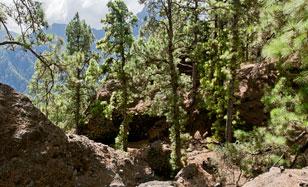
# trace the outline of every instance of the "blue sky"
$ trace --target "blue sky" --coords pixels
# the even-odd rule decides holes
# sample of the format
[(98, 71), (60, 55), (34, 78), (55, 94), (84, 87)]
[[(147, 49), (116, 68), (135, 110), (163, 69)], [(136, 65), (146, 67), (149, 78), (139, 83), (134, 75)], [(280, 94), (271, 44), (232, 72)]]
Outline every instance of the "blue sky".
[[(68, 23), (73, 17), (78, 10), (81, 18), (86, 20), (87, 23), (91, 25), (91, 27), (99, 29), (101, 28), (100, 20), (104, 17), (108, 10), (106, 5), (109, 0), (37, 0), (43, 3), (43, 8), (45, 12), (47, 20), (48, 20), (49, 24), (58, 23)], [(142, 10), (143, 6), (138, 3), (138, 0), (124, 0), (130, 10), (136, 14)], [(0, 2), (3, 2), (7, 4), (11, 3), (14, 0), (0, 0)], [(14, 25), (10, 24), (11, 30), (16, 30)]]

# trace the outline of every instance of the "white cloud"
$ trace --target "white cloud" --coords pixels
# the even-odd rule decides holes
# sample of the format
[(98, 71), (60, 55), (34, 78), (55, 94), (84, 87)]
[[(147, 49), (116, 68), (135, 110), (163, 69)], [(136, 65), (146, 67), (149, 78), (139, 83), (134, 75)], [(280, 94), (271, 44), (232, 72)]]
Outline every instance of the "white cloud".
[[(109, 0), (38, 0), (43, 3), (43, 8), (45, 12), (47, 20), (48, 20), (49, 24), (58, 23), (68, 23), (74, 16), (78, 11), (81, 19), (85, 19), (88, 24), (92, 27), (97, 29), (101, 28), (100, 20), (104, 17), (108, 10), (106, 5)], [(134, 12), (135, 14), (141, 11), (143, 7), (143, 5), (138, 4), (138, 0), (124, 0), (126, 3), (130, 11)], [(0, 0), (0, 2), (9, 3), (14, 0)], [(13, 25), (9, 27), (14, 30), (15, 29)]]
[[(106, 5), (109, 0), (41, 0), (43, 3), (43, 7), (45, 11), (48, 20), (50, 24), (55, 23), (68, 23), (73, 17), (77, 12), (79, 12), (81, 19), (85, 19), (88, 24), (95, 28), (101, 28), (100, 20), (104, 17), (108, 10)], [(129, 9), (133, 12), (136, 13), (140, 12), (143, 6), (138, 3), (138, 0), (125, 0)]]

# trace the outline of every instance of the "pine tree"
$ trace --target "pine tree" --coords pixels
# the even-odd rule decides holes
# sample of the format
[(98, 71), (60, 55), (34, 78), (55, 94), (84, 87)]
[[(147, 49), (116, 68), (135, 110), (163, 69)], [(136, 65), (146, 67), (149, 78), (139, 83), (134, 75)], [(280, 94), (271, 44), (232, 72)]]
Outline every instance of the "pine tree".
[[(35, 72), (29, 87), (34, 100), (38, 107), (42, 108), (44, 113), (48, 116), (50, 120), (59, 126), (67, 130), (74, 128), (78, 131), (85, 122), (85, 112), (91, 104), (90, 100), (95, 93), (98, 83), (101, 71), (97, 62), (97, 55), (91, 51), (91, 47), (94, 38), (92, 34), (91, 29), (85, 22), (80, 20), (78, 13), (68, 25), (66, 30), (67, 38), (66, 48), (63, 48), (63, 42), (58, 42), (51, 52), (46, 53), (47, 60), (53, 62), (51, 66), (37, 60)], [(41, 107), (43, 103), (45, 106)]]
[[(179, 169), (183, 166), (182, 159), (182, 150), (183, 146), (181, 138), (184, 126), (186, 123), (186, 112), (184, 109), (184, 95), (188, 93), (191, 88), (187, 89), (187, 88), (192, 86), (190, 78), (180, 73), (178, 66), (181, 60), (181, 48), (183, 48), (184, 30), (186, 23), (186, 17), (182, 7), (185, 3), (184, 1), (163, 0), (165, 1), (141, 1), (147, 5), (149, 12), (149, 18), (144, 29), (145, 36), (151, 36), (140, 41), (145, 42), (144, 46), (140, 48), (141, 57), (146, 61), (148, 68), (144, 71), (150, 74), (150, 82), (148, 86), (148, 97), (152, 97), (153, 105), (151, 110), (156, 112), (156, 114), (166, 116), (167, 120), (171, 125), (170, 132), (170, 140), (172, 145), (171, 164), (175, 171)], [(153, 99), (153, 92), (155, 95)]]
[(50, 105), (52, 105), (53, 99), (54, 101), (52, 90), (53, 92), (54, 80), (54, 76), (56, 72), (57, 68), (54, 66), (49, 68), (45, 67), (43, 63), (41, 61), (37, 60), (35, 64), (35, 72), (28, 86), (30, 95), (32, 95), (34, 103), (38, 108), (40, 108), (47, 118), (49, 118), (50, 109)]
[(64, 98), (68, 99), (67, 106), (68, 104), (66, 113), (69, 119), (74, 118), (68, 122), (67, 127), (75, 127), (78, 129), (84, 121), (83, 111), (87, 108), (87, 101), (90, 96), (91, 95), (87, 95), (88, 86), (85, 81), (86, 77), (86, 73), (89, 66), (91, 60), (95, 60), (95, 56), (93, 52), (91, 52), (91, 46), (93, 42), (94, 38), (91, 29), (85, 22), (80, 20), (78, 12), (68, 25), (66, 29), (67, 43), (66, 48), (66, 52), (63, 56), (64, 60), (62, 64), (64, 70), (62, 73), (64, 86), (62, 92)]
[[(48, 118), (54, 122), (59, 122), (56, 120), (54, 120), (54, 115), (53, 108), (55, 105), (55, 97), (57, 90), (57, 85), (58, 77), (60, 70), (61, 66), (60, 68), (59, 54), (61, 54), (62, 47), (63, 43), (62, 40), (58, 40), (48, 48), (52, 49), (43, 53), (44, 59), (47, 61), (42, 61), (38, 58), (35, 65), (34, 73), (28, 85), (29, 93), (34, 103), (46, 116)], [(44, 62), (52, 62), (51, 64), (47, 64)]]
[(226, 130), (225, 134), (225, 138), (227, 142), (232, 142), (233, 137), (232, 133), (233, 133), (232, 127), (234, 111), (234, 104), (235, 100), (234, 97), (236, 82), (236, 71), (239, 67), (241, 60), (239, 55), (239, 50), (238, 48), (240, 44), (239, 37), (239, 26), (238, 26), (240, 10), (241, 5), (239, 0), (233, 0), (232, 3), (233, 16), (232, 20), (231, 33), (232, 38), (231, 43), (231, 48), (232, 56), (230, 60), (230, 65), (229, 69), (231, 75), (228, 87), (228, 97), (229, 97), (227, 109)]
[(181, 43), (181, 61), (179, 64), (180, 71), (184, 72), (187, 74), (191, 75), (192, 83), (192, 88), (189, 93), (189, 105), (187, 110), (189, 119), (186, 128), (192, 127), (195, 116), (200, 108), (204, 108), (200, 103), (201, 100), (199, 91), (200, 81), (200, 71), (202, 68), (202, 63), (204, 54), (203, 53), (203, 43), (207, 41), (209, 28), (207, 20), (202, 18), (206, 11), (206, 7), (202, 0), (191, 0), (182, 3), (181, 8), (185, 15), (185, 25), (183, 31), (183, 35)]
[[(208, 37), (203, 43), (202, 47), (198, 49), (198, 54), (204, 54), (200, 60), (203, 61), (203, 69), (201, 81), (202, 90), (204, 97), (206, 109), (209, 111), (209, 117), (214, 120), (212, 127), (213, 137), (219, 141), (225, 140), (227, 133), (226, 126), (222, 126), (226, 121), (226, 115), (229, 102), (233, 107), (233, 99), (228, 102), (232, 93), (230, 93), (233, 84), (235, 80), (231, 72), (231, 65), (234, 75), (234, 69), (236, 69), (237, 65), (231, 63), (232, 54), (236, 55), (236, 51), (233, 50), (235, 53), (232, 53), (232, 48), (231, 43), (233, 37), (231, 32), (232, 26), (232, 17), (236, 15), (232, 13), (232, 7), (230, 2), (214, 1), (208, 3), (206, 14), (208, 16), (207, 20), (209, 28)], [(230, 109), (228, 113), (233, 114)], [(227, 126), (230, 127), (229, 122)]]
[(66, 48), (69, 55), (73, 55), (74, 53), (81, 52), (85, 54), (86, 58), (90, 58), (89, 57), (91, 53), (91, 46), (94, 40), (94, 37), (91, 30), (90, 26), (89, 26), (84, 22), (86, 21), (81, 21), (79, 17), (79, 13), (77, 12), (73, 19), (70, 22), (67, 26), (66, 31), (67, 41)]
[(128, 134), (128, 127), (130, 119), (130, 114), (128, 113), (129, 95), (129, 79), (128, 74), (126, 71), (126, 65), (130, 59), (131, 55), (130, 51), (134, 40), (132, 30), (133, 26), (137, 23), (137, 19), (128, 9), (125, 3), (121, 0), (110, 0), (107, 5), (110, 11), (102, 21), (104, 30), (106, 31), (104, 38), (98, 42), (97, 47), (107, 54), (109, 58), (106, 61), (106, 63), (111, 65), (110, 72), (108, 72), (108, 78), (114, 78), (120, 81), (122, 87), (114, 93), (112, 99), (116, 98), (116, 100), (110, 102), (114, 107), (118, 109), (123, 117), (123, 120), (121, 125), (119, 134), (116, 140), (117, 147), (127, 152)]
[[(230, 142), (232, 139), (232, 131), (234, 124), (239, 124), (238, 111), (235, 110), (235, 106), (238, 102), (233, 94), (237, 92), (237, 72), (241, 64), (252, 58), (251, 52), (247, 52), (252, 42), (251, 39), (255, 34), (255, 25), (258, 21), (258, 16), (253, 14), (259, 10), (259, 5), (258, 0), (252, 0), (247, 2), (231, 1), (210, 1), (205, 8), (204, 14), (206, 15), (205, 22), (207, 22), (207, 37), (196, 51), (199, 56), (199, 61), (203, 62), (203, 71), (201, 74), (201, 91), (204, 96), (205, 106), (209, 113), (210, 118), (215, 121), (212, 126), (213, 137), (220, 141), (226, 140)], [(252, 4), (255, 6), (247, 6)], [(227, 124), (224, 126), (221, 124)]]

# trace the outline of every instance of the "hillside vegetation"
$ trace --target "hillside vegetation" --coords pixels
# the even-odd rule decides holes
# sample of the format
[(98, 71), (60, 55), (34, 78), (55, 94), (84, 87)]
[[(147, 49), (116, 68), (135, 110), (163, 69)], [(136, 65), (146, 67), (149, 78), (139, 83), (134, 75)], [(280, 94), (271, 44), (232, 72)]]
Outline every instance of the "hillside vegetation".
[[(12, 6), (0, 3), (0, 28), (5, 34), (0, 43), (1, 53), (6, 53), (5, 48), (12, 51), (25, 50), (36, 58), (34, 73), (28, 85), (29, 94), (33, 102), (51, 122), (66, 131), (81, 134), (126, 152), (131, 148), (144, 148), (161, 139), (161, 145), (168, 145), (171, 150), (167, 154), (166, 170), (157, 167), (154, 171), (170, 179), (179, 179), (179, 171), (184, 172), (190, 168), (205, 175), (200, 165), (212, 163), (206, 159), (197, 166), (190, 166), (190, 153), (194, 151), (195, 139), (202, 143), (201, 149), (218, 152), (225, 164), (215, 164), (216, 170), (205, 170), (220, 179), (220, 185), (228, 185), (228, 177), (223, 178), (217, 167), (234, 166), (240, 177), (251, 178), (267, 171), (274, 166), (285, 168), (302, 168), (308, 165), (308, 2), (303, 0), (232, 0), (228, 1), (212, 0), (139, 0), (145, 7), (142, 21), (128, 9), (123, 0), (110, 0), (107, 5), (108, 11), (105, 17), (101, 18), (102, 34), (99, 39), (95, 39), (93, 31), (77, 12), (65, 29), (65, 41), (46, 33), (47, 23), (40, 3), (33, 0), (15, 0)], [(21, 34), (17, 36), (7, 29), (7, 20), (13, 18), (21, 29)], [(11, 69), (13, 74), (19, 74), (20, 80), (26, 81), (27, 77), (20, 74), (8, 61), (5, 72)], [(32, 69), (30, 65), (20, 63), (19, 67)], [(234, 180), (233, 184), (238, 185), (239, 181)], [(153, 168), (162, 163), (153, 164)], [(139, 34), (136, 36), (137, 27)]]

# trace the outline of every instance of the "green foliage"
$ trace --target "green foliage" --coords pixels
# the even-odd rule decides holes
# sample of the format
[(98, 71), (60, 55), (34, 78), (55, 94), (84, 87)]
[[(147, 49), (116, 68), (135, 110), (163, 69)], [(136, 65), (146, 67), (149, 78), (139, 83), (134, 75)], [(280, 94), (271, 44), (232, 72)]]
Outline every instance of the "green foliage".
[(239, 102), (235, 96), (238, 91), (238, 81), (237, 72), (244, 63), (258, 62), (260, 58), (259, 50), (261, 45), (257, 40), (258, 32), (259, 14), (262, 2), (258, 0), (230, 1), (214, 1), (207, 2), (206, 20), (207, 26), (203, 33), (207, 36), (201, 44), (196, 48), (194, 53), (202, 63), (201, 72), (201, 93), (204, 99), (204, 106), (209, 112), (209, 118), (213, 121), (212, 128), (213, 137), (219, 141), (225, 141), (226, 129), (226, 124), (232, 124), (233, 128), (242, 128), (242, 124), (249, 126), (249, 124), (243, 124), (239, 118), (239, 112), (235, 109)]
[(31, 81), (28, 86), (29, 92), (29, 94), (33, 96), (32, 99), (37, 107), (40, 108), (43, 113), (48, 117), (49, 117), (49, 113), (50, 107), (53, 103), (54, 97), (52, 93), (51, 92), (52, 88), (54, 85), (54, 79), (53, 74), (56, 70), (57, 72), (57, 67), (53, 66), (49, 67), (46, 67), (45, 64), (40, 61), (37, 61), (35, 65), (35, 72), (33, 76)]
[(66, 114), (66, 125), (65, 125), (68, 129), (75, 128), (84, 123), (86, 117), (83, 115), (88, 107), (90, 97), (96, 94), (95, 89), (97, 85), (97, 80), (99, 75), (99, 71), (97, 62), (93, 58), (90, 62), (89, 66), (84, 53), (77, 52), (73, 55), (65, 55), (63, 64), (62, 64), (65, 68), (65, 72), (61, 72), (64, 74), (63, 86), (60, 91), (62, 98), (66, 100), (65, 104), (67, 109)]
[(28, 85), (29, 93), (31, 96), (34, 103), (47, 117), (53, 121), (55, 117), (52, 111), (55, 104), (56, 94), (56, 87), (55, 83), (58, 78), (59, 67), (57, 63), (57, 58), (58, 58), (57, 54), (61, 49), (62, 41), (60, 40), (50, 47), (52, 51), (46, 51), (44, 54), (47, 61), (51, 61), (55, 63), (50, 64), (46, 64), (46, 61), (37, 60), (35, 64), (35, 71), (33, 75), (31, 80)]
[[(299, 133), (306, 132), (308, 116), (307, 103), (308, 94), (307, 90), (308, 86), (307, 77), (307, 58), (308, 54), (307, 33), (306, 27), (308, 22), (307, 7), (308, 3), (305, 1), (286, 1), (283, 3), (279, 3), (274, 7), (270, 6), (264, 10), (264, 12), (270, 14), (274, 19), (273, 23), (279, 23), (279, 25), (273, 25), (278, 29), (274, 31), (276, 35), (264, 49), (262, 53), (268, 57), (279, 59), (279, 64), (281, 77), (275, 87), (271, 92), (271, 94), (264, 97), (264, 101), (271, 115), (270, 123), (275, 126), (275, 134), (278, 134), (287, 138), (289, 146), (293, 153), (300, 150), (297, 150), (304, 145), (292, 146), (290, 144), (302, 142), (298, 137)], [(278, 15), (282, 16), (284, 20), (278, 17)]]
[(60, 97), (57, 99), (66, 101), (63, 103), (65, 110), (64, 112), (66, 120), (62, 122), (66, 129), (79, 128), (85, 123), (85, 113), (91, 103), (90, 99), (96, 94), (96, 88), (98, 85), (98, 80), (101, 73), (97, 62), (96, 56), (90, 49), (94, 38), (90, 28), (84, 21), (79, 19), (78, 12), (68, 25), (66, 29), (67, 40), (66, 51), (62, 56), (63, 60), (61, 64), (62, 69), (60, 73), (62, 87), (59, 88)]
[(305, 133), (307, 133), (308, 120), (307, 105), (307, 88), (308, 84), (307, 79), (307, 47), (307, 31), (302, 30), (307, 24), (307, 1), (273, 1), (269, 0), (264, 2), (261, 10), (260, 19), (260, 24), (261, 32), (265, 33), (272, 32), (269, 43), (263, 49), (263, 55), (277, 61), (280, 76), (275, 86), (266, 93), (263, 99), (266, 109), (270, 114), (270, 119), (267, 127), (257, 128), (250, 132), (237, 131), (235, 135), (237, 139), (237, 143), (226, 146), (225, 150), (229, 156), (249, 174), (253, 176), (268, 169), (274, 165), (284, 165), (288, 167), (293, 167), (295, 166), (302, 167), (303, 163), (297, 161), (298, 157), (304, 152), (307, 145)]
[(274, 136), (269, 129), (265, 128), (257, 128), (250, 132), (247, 132), (239, 130), (235, 131), (235, 135), (237, 142), (233, 144), (227, 144), (219, 150), (225, 155), (226, 161), (237, 165), (241, 168), (247, 176), (253, 177), (267, 171), (273, 166), (288, 165), (290, 164), (291, 155), (287, 151), (286, 153), (287, 146), (283, 146), (284, 138), (280, 137)]
[[(204, 54), (201, 60), (203, 61), (201, 84), (202, 89), (202, 93), (204, 97), (205, 107), (209, 112), (209, 117), (214, 121), (212, 127), (213, 137), (219, 141), (224, 141), (225, 131), (225, 125), (227, 118), (228, 101), (235, 96), (233, 93), (229, 94), (231, 84), (237, 85), (235, 74), (236, 69), (238, 69), (243, 57), (240, 54), (238, 49), (244, 44), (244, 37), (246, 33), (240, 30), (240, 26), (245, 24), (248, 25), (246, 18), (242, 14), (242, 10), (235, 10), (234, 5), (230, 2), (210, 1), (208, 6), (214, 8), (208, 12), (209, 15), (209, 19), (214, 19), (214, 22), (210, 22), (207, 33), (209, 36), (199, 49), (200, 51), (196, 54)], [(237, 30), (237, 35), (240, 35), (241, 40), (234, 42), (235, 37), (232, 32), (232, 28)], [(238, 16), (236, 29), (234, 26), (234, 15)], [(232, 100), (233, 105), (238, 101)], [(237, 112), (232, 112), (233, 116)], [(232, 122), (236, 119), (234, 116)], [(208, 32), (212, 30), (212, 34)], [(238, 11), (235, 14), (234, 11)], [(235, 92), (236, 90), (231, 91)]]
[(78, 129), (86, 120), (85, 113), (91, 103), (91, 99), (96, 93), (96, 89), (98, 85), (98, 80), (101, 74), (100, 68), (96, 60), (97, 60), (96, 56), (90, 51), (90, 47), (93, 41), (93, 36), (90, 27), (80, 20), (79, 19), (78, 12), (73, 20), (68, 25), (66, 30), (67, 38), (66, 52), (63, 52), (63, 44), (61, 41), (56, 43), (56, 46), (46, 55), (49, 61), (54, 61), (52, 66), (41, 61), (36, 62), (36, 71), (29, 86), (31, 93), (34, 97), (34, 101), (38, 107), (42, 108), (44, 113), (48, 116), (50, 120), (62, 128), (69, 130), (77, 128)]
[(103, 29), (104, 29), (106, 33), (103, 39), (99, 41), (97, 45), (98, 49), (101, 49), (109, 55), (117, 54), (118, 55), (124, 52), (127, 57), (130, 48), (134, 40), (132, 33), (132, 27), (136, 24), (137, 20), (136, 16), (133, 15), (128, 9), (125, 3), (121, 0), (112, 0), (108, 2), (107, 6), (109, 9), (109, 14), (106, 15), (105, 19), (102, 20), (103, 25)]
[(174, 171), (179, 170), (183, 165), (181, 161), (183, 153), (183, 143), (181, 139), (181, 135), (187, 122), (187, 113), (184, 106), (184, 99), (191, 89), (192, 85), (190, 77), (180, 73), (179, 67), (182, 62), (183, 51), (187, 51), (186, 42), (191, 39), (186, 38), (184, 34), (188, 29), (186, 19), (187, 14), (183, 10), (181, 5), (186, 6), (185, 1), (151, 1), (144, 1), (149, 11), (149, 17), (143, 32), (143, 36), (134, 47), (136, 51), (137, 55), (136, 61), (140, 63), (136, 75), (139, 77), (134, 79), (140, 81), (144, 77), (147, 82), (143, 87), (142, 95), (143, 99), (150, 102), (152, 106), (146, 111), (153, 115), (165, 116), (167, 120), (171, 125), (169, 137), (172, 150), (170, 162)]
[(70, 22), (67, 26), (66, 31), (67, 41), (66, 48), (69, 55), (72, 55), (77, 52), (81, 52), (87, 55), (90, 53), (90, 48), (93, 42), (94, 38), (90, 26), (87, 25), (84, 20), (82, 21), (80, 20), (78, 12), (77, 12), (73, 19)]
[(225, 147), (224, 150), (227, 155), (231, 157), (230, 161), (237, 164), (249, 175), (254, 176), (263, 172), (264, 172), (274, 165), (283, 165), (290, 167), (296, 160), (293, 159), (293, 155), (296, 155), (302, 145), (300, 145), (301, 140), (296, 138), (303, 132), (307, 126), (307, 113), (302, 113), (301, 107), (301, 102), (295, 91), (288, 86), (287, 79), (281, 78), (276, 85), (263, 99), (268, 111), (270, 111), (270, 117), (269, 126), (265, 127), (257, 128), (250, 132), (240, 131), (235, 131), (235, 136), (238, 141), (234, 144), (230, 144)]
[[(109, 12), (102, 21), (104, 30), (106, 31), (104, 38), (97, 43), (97, 48), (103, 50), (108, 57), (105, 63), (109, 65), (109, 68), (107, 80), (115, 79), (119, 81), (121, 85), (119, 89), (114, 91), (110, 100), (109, 105), (106, 109), (110, 111), (109, 109), (111, 108), (120, 112), (124, 119), (123, 119), (118, 136), (116, 139), (116, 147), (121, 149), (127, 152), (128, 132), (128, 127), (130, 118), (129, 116), (128, 105), (131, 100), (130, 88), (129, 82), (130, 78), (127, 72), (127, 65), (131, 57), (131, 47), (134, 40), (132, 32), (132, 28), (137, 23), (137, 19), (128, 9), (125, 3), (121, 0), (110, 0), (107, 5), (109, 9)], [(109, 113), (108, 111), (104, 113)]]
[(126, 142), (128, 138), (129, 133), (127, 129), (125, 129), (131, 121), (132, 120), (132, 116), (130, 115), (128, 115), (122, 122), (120, 126), (119, 133), (115, 140), (115, 146), (116, 148), (121, 150), (125, 150), (125, 147), (123, 146), (128, 146), (123, 142)]
[(97, 101), (93, 103), (92, 102), (91, 109), (91, 114), (95, 115), (93, 116), (98, 116), (104, 119), (110, 119), (112, 118), (112, 114), (113, 110), (112, 105), (109, 105), (107, 101)]

